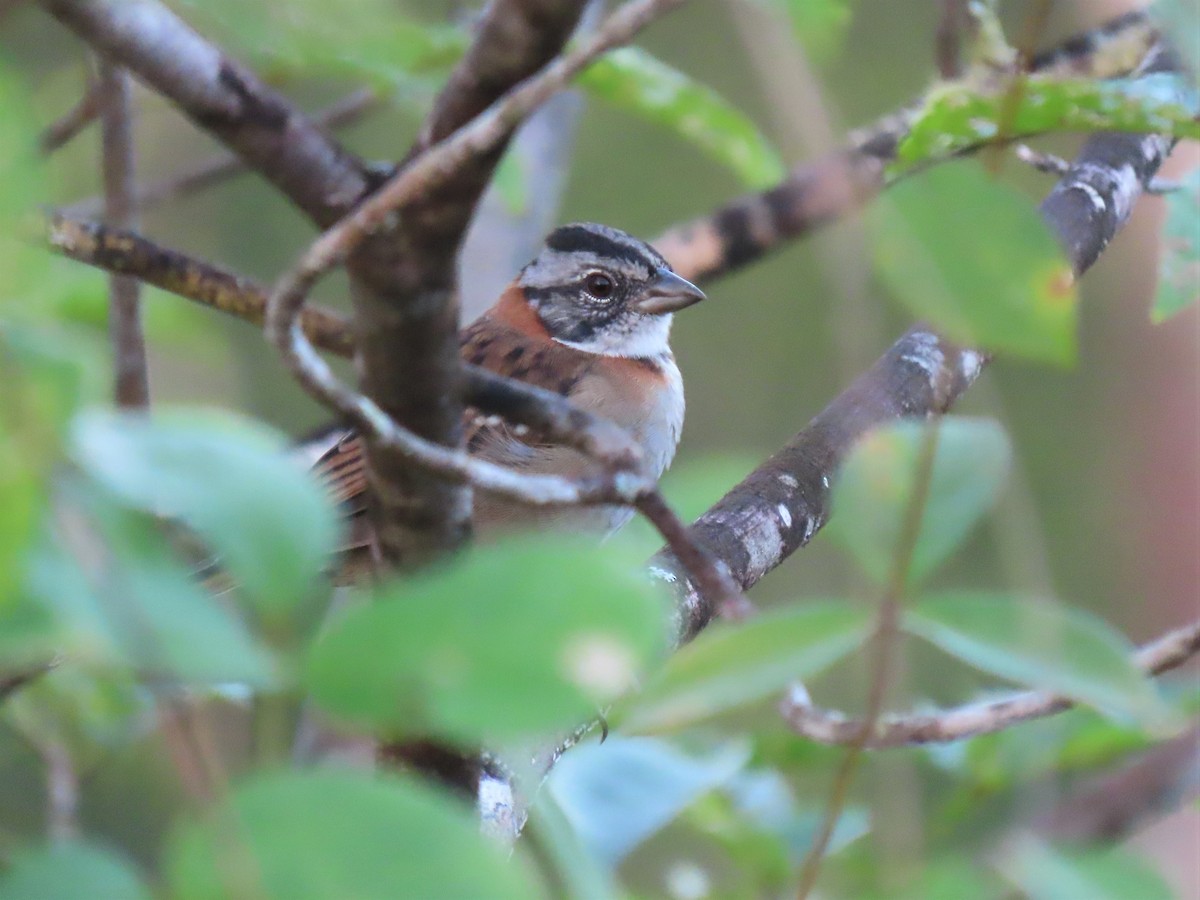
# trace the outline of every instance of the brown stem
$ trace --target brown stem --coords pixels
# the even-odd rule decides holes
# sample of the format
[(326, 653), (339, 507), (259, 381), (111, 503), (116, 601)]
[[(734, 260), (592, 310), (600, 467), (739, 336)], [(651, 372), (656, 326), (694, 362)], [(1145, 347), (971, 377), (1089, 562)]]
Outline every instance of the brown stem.
[[(135, 158), (132, 131), (131, 81), (126, 71), (106, 61), (101, 61), (99, 81), (105, 211), (106, 222), (112, 227), (129, 228), (135, 226), (135, 214), (132, 200)], [(140, 310), (140, 281), (127, 275), (113, 274), (109, 278), (110, 305), (109, 326), (114, 362), (114, 395), (117, 406), (129, 409), (146, 409), (149, 404), (149, 384), (145, 343)]]

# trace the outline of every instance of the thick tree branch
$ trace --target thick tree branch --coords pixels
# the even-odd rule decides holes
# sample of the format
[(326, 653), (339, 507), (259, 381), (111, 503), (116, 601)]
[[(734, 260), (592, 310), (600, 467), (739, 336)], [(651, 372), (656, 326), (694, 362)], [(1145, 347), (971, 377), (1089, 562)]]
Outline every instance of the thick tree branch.
[(344, 215), (366, 192), (371, 184), (365, 165), (334, 142), (278, 94), (201, 37), (163, 5), (153, 0), (40, 0), (43, 7), (104, 56), (125, 67), (177, 105), (195, 124), (210, 132), (271, 182), (318, 225), (326, 228)]
[[(420, 195), (386, 208), (398, 214), (374, 223), (371, 237), (345, 245), (358, 247), (349, 259), (357, 328), (357, 359), (362, 388), (399, 424), (426, 439), (452, 447), (461, 442), (462, 404), (458, 333), (457, 255), (474, 209), (518, 120), (513, 122), (490, 148), (460, 158), (451, 179), (429, 185)], [(475, 40), (441, 92), (400, 172), (408, 172), (433, 146), (459, 129), (521, 80), (534, 74), (559, 53), (579, 18), (585, 0), (492, 0), (484, 13)], [(469, 533), (471, 508), (470, 491), (412, 467), (409, 460), (367, 437), (365, 448), (374, 537), (383, 558), (393, 565), (412, 567), (457, 547)]]
[[(866, 372), (837, 397), (782, 449), (765, 462), (690, 526), (698, 543), (728, 565), (736, 582), (746, 591), (795, 550), (805, 545), (826, 521), (831, 480), (846, 453), (863, 434), (885, 422), (903, 417), (945, 412), (973, 382), (987, 359), (980, 352), (957, 347), (920, 325), (906, 333)], [(670, 553), (663, 551), (652, 563), (675, 583), (680, 600), (680, 634), (685, 641), (707, 625), (714, 614), (690, 584), (679, 578), (679, 567)]]
[(1073, 844), (1096, 843), (1112, 844), (1130, 835), (1150, 821), (1174, 811), (1200, 793), (1200, 728), (1193, 727), (1183, 734), (1148, 749), (1116, 770), (1090, 779), (1053, 805), (1052, 809), (1038, 817), (1031, 826), (1035, 833), (1053, 841)]
[[(1073, 701), (1044, 692), (1030, 691), (935, 713), (885, 716), (876, 723), (866, 746), (870, 749), (956, 741), (1005, 729), (1019, 723), (1065, 711), (1074, 705)], [(807, 739), (826, 744), (849, 744), (861, 735), (863, 723), (858, 719), (812, 705), (805, 692), (797, 691), (781, 703), (781, 713), (793, 731)], [(1134, 663), (1148, 675), (1158, 675), (1180, 666), (1200, 653), (1200, 620), (1169, 633), (1143, 646), (1134, 656)]]
[[(132, 131), (131, 81), (124, 70), (106, 61), (100, 63), (99, 83), (105, 218), (109, 225), (121, 228), (133, 227), (136, 217), (132, 202), (134, 179), (134, 151)], [(145, 409), (149, 404), (149, 385), (145, 343), (140, 310), (140, 282), (134, 277), (113, 273), (109, 278), (109, 326), (114, 362), (114, 397), (117, 405), (129, 409)]]

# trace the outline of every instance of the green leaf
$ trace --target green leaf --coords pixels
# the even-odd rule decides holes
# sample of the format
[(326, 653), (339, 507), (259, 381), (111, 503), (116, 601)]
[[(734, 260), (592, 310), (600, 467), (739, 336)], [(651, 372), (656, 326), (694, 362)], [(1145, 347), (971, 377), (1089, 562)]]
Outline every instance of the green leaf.
[(790, 19), (797, 38), (818, 61), (829, 60), (842, 46), (852, 18), (849, 0), (773, 0), (778, 4), (782, 5)]
[(1178, 189), (1167, 196), (1167, 216), (1162, 237), (1163, 249), (1158, 284), (1151, 315), (1152, 321), (1159, 323), (1192, 305), (1200, 298), (1200, 170), (1194, 170)]
[(366, 81), (381, 89), (410, 82), (413, 76), (445, 71), (461, 56), (469, 40), (462, 29), (419, 22), (401, 13), (396, 5), (385, 0), (270, 0), (248, 4), (238, 0), (180, 0), (180, 4), (219, 32), (222, 38), (250, 55), (257, 64), (309, 77), (321, 74)]
[(82, 664), (129, 667), (143, 675), (173, 678), (188, 684), (207, 685), (232, 681), (264, 686), (275, 684), (275, 666), (269, 655), (256, 643), (239, 620), (206, 591), (175, 559), (175, 554), (157, 524), (144, 515), (123, 508), (96, 486), (71, 482), (64, 489), (64, 499), (70, 502), (70, 512), (37, 554), (31, 569), (29, 590), (55, 615), (60, 627), (60, 649)]
[[(887, 581), (919, 467), (925, 422), (905, 420), (869, 433), (856, 444), (837, 476), (833, 489), (832, 513), (826, 533), (853, 554), (862, 569), (878, 584)], [(994, 504), (1011, 464), (1011, 446), (1001, 426), (992, 420), (947, 416), (940, 421), (932, 474), (918, 537), (907, 574), (910, 584), (925, 578), (959, 546), (977, 522)]]
[(582, 73), (577, 81), (587, 92), (622, 110), (638, 115), (668, 129), (735, 173), (747, 187), (761, 189), (777, 184), (784, 177), (785, 169), (777, 153), (749, 119), (710, 88), (692, 79), (638, 48), (624, 47), (603, 56)]
[(648, 682), (644, 690), (610, 717), (626, 732), (659, 732), (685, 727), (780, 692), (793, 681), (807, 678), (831, 665), (857, 646), (866, 635), (870, 619), (866, 612), (835, 602), (810, 602), (760, 614), (748, 622), (736, 625), (719, 623), (706, 630), (697, 639), (674, 654)]
[(74, 900), (84, 895), (91, 900), (149, 900), (150, 894), (137, 871), (130, 863), (111, 851), (92, 844), (76, 841), (66, 841), (18, 854), (0, 880), (0, 900)]
[(1013, 139), (1051, 131), (1116, 131), (1169, 134), (1179, 138), (1200, 138), (1200, 124), (1195, 117), (1197, 95), (1182, 75), (1159, 73), (1132, 79), (1063, 79), (1033, 75), (1023, 79), (1016, 93), (1008, 85), (981, 90), (963, 81), (939, 86), (930, 92), (897, 151), (893, 175), (934, 159), (943, 159), (1001, 137)]
[(1064, 898), (1085, 898), (1097, 900), (1171, 900), (1173, 893), (1161, 876), (1143, 860), (1123, 849), (1112, 849), (1063, 852), (1026, 838), (996, 864), (997, 871), (1031, 900), (1060, 900)]
[(67, 421), (87, 391), (88, 379), (95, 372), (83, 363), (88, 357), (78, 342), (24, 322), (0, 329), (0, 381), (5, 387), (0, 393), (0, 618), (4, 617), (11, 603), (15, 602), (28, 548), (36, 535), (45, 510), (49, 476), (62, 457), (61, 442)]
[(666, 618), (658, 586), (645, 574), (642, 561), (616, 557), (613, 546), (599, 547), (538, 535), (468, 552), (438, 573), (381, 587), (374, 603), (349, 610), (315, 646), (309, 669), (314, 699), (337, 716), (392, 733), (436, 732), (468, 740), (524, 738), (571, 726), (630, 687), (648, 663), (664, 650)]
[(288, 614), (318, 586), (337, 537), (338, 522), (330, 500), (311, 474), (296, 460), (286, 455), (282, 438), (255, 423), (224, 413), (191, 410), (156, 414), (154, 418), (98, 411), (81, 416), (74, 430), (74, 456), (87, 471), (130, 504), (158, 515), (183, 521), (201, 535), (218, 553), (221, 565), (230, 569), (269, 624), (282, 628), (288, 621)]
[(1076, 359), (1077, 294), (1071, 271), (1044, 222), (1029, 201), (991, 179), (976, 162), (963, 161), (940, 166), (897, 185), (889, 195), (890, 202), (877, 204), (871, 216), (876, 270), (894, 296), (914, 315), (931, 321), (945, 334), (963, 344), (1066, 366)]
[(510, 859), (481, 834), (473, 812), (453, 798), (407, 780), (375, 778), (361, 773), (318, 771), (260, 776), (240, 787), (215, 815), (180, 828), (169, 843), (166, 870), (173, 898), (253, 897), (286, 900), (325, 900), (338, 897), (489, 898), (522, 900), (543, 895), (519, 858)]
[(992, 593), (957, 592), (928, 596), (905, 612), (904, 628), (972, 666), (1012, 681), (1061, 695), (1093, 707), (1121, 722), (1135, 722), (1156, 730), (1170, 725), (1170, 715), (1154, 685), (1133, 663), (1134, 646), (1106, 623), (1086, 611), (1061, 605), (1051, 600)]
[(38, 125), (31, 103), (33, 92), (23, 79), (5, 65), (0, 65), (0, 171), (5, 175), (0, 181), (0, 308), (8, 314), (25, 318), (36, 316), (37, 310), (29, 302), (37, 296), (39, 284), (48, 267), (49, 256), (24, 237), (29, 227), (29, 218), (37, 214), (38, 205), (46, 200), (44, 165), (37, 155)]
[(729, 780), (748, 762), (748, 748), (730, 744), (702, 757), (685, 754), (663, 741), (649, 738), (628, 738), (612, 735), (604, 743), (579, 746), (561, 758), (546, 785), (569, 822), (594, 855), (613, 867), (651, 835), (663, 827), (698, 797)]

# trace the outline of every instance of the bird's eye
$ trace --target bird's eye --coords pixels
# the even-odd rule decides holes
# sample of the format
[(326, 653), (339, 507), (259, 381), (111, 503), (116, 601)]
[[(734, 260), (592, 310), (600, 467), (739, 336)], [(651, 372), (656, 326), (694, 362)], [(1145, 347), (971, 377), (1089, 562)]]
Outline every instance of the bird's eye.
[(613, 280), (607, 275), (601, 272), (592, 272), (585, 278), (585, 288), (588, 294), (598, 300), (606, 300), (612, 297), (615, 287)]

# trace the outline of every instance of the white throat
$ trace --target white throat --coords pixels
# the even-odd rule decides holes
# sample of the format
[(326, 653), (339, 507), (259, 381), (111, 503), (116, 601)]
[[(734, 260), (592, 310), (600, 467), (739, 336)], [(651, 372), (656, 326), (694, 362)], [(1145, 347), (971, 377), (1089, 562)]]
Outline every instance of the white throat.
[(614, 328), (605, 329), (588, 341), (577, 342), (554, 338), (558, 342), (570, 347), (593, 354), (625, 358), (654, 359), (670, 353), (669, 339), (672, 322), (672, 314), (653, 316), (638, 316), (635, 327), (627, 331)]

